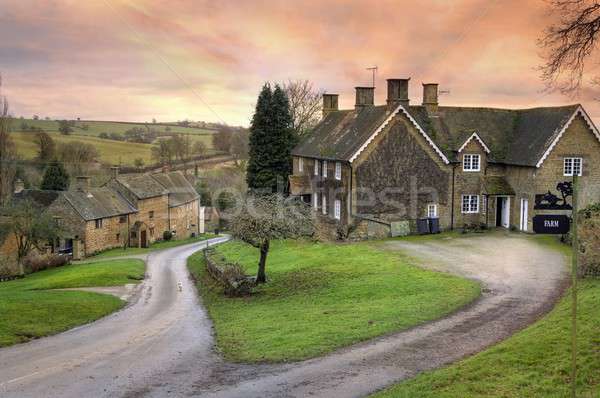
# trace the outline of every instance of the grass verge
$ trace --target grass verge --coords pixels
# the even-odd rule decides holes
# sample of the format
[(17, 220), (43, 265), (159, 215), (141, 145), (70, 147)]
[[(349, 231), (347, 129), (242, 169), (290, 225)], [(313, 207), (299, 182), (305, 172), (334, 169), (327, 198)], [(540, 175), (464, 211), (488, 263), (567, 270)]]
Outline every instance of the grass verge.
[[(255, 295), (244, 298), (226, 298), (206, 273), (202, 253), (194, 254), (188, 261), (189, 268), (198, 281), (198, 287), (215, 327), (218, 346), (228, 360), (251, 362), (300, 360), (324, 354), (344, 346), (414, 326), (443, 316), (470, 302), (480, 294), (478, 283), (449, 275), (430, 271), (413, 266), (410, 260), (397, 254), (376, 249), (368, 243), (342, 244), (315, 243), (300, 241), (273, 242), (267, 265), (268, 283), (259, 287)], [(240, 263), (248, 273), (255, 273), (259, 254), (256, 249), (239, 242), (230, 242), (217, 247), (229, 260)]]
[[(571, 297), (569, 291), (554, 309), (546, 316), (534, 324), (501, 343), (483, 352), (448, 367), (423, 374), (413, 379), (397, 385), (373, 396), (373, 398), (436, 397), (570, 397), (571, 317)], [(600, 397), (600, 312), (598, 308), (600, 301), (600, 280), (585, 280), (580, 282), (578, 293), (578, 397)], [(557, 242), (554, 237), (543, 236), (532, 237), (542, 244), (569, 254), (568, 247)]]
[(130, 247), (126, 249), (118, 248), (110, 249), (99, 253), (88, 258), (89, 259), (99, 259), (104, 258), (125, 256), (141, 254), (145, 254), (153, 251), (160, 250), (197, 242), (216, 237), (216, 235), (211, 233), (204, 233), (206, 234), (201, 234), (196, 237), (178, 240), (162, 241), (155, 242), (147, 248), (140, 248)]
[(135, 282), (144, 278), (145, 266), (142, 260), (115, 260), (90, 264), (70, 265), (34, 273), (22, 279), (0, 283), (0, 346), (6, 346), (57, 333), (95, 320), (121, 308), (125, 303), (117, 297), (90, 292), (76, 291), (50, 290), (55, 289), (100, 286), (116, 286)]

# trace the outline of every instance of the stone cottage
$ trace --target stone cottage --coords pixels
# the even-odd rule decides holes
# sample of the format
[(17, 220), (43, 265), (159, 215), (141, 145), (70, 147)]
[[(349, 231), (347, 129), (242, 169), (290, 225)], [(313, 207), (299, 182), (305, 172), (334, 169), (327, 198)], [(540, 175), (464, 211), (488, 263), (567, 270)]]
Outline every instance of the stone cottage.
[(532, 216), (548, 212), (538, 202), (548, 193), (560, 197), (557, 187), (559, 183), (572, 180), (573, 175), (581, 175), (580, 206), (600, 201), (600, 134), (581, 105), (519, 109), (443, 106), (438, 103), (438, 83), (423, 84), (423, 99), (421, 105), (411, 105), (408, 96), (410, 79), (387, 79), (387, 104), (374, 106), (374, 87), (356, 87), (355, 109), (339, 110), (337, 94), (323, 94), (323, 118), (313, 131), (293, 149), (293, 174), (290, 178), (290, 191), (312, 206), (337, 236), (376, 237), (416, 232), (419, 219), (434, 219), (443, 231), (473, 225), (519, 229), (526, 232), (532, 231)]
[[(156, 240), (162, 239), (164, 231), (172, 231), (174, 238), (187, 238), (204, 232), (203, 208), (199, 206), (199, 197), (190, 181), (180, 172), (144, 174), (119, 175), (118, 168), (113, 168), (112, 178), (101, 187), (91, 187), (89, 177), (78, 177), (72, 189), (65, 191), (19, 190), (14, 195), (15, 200), (32, 200), (46, 208), (65, 232), (64, 238), (57, 242), (49, 242), (49, 252), (70, 252), (76, 258), (84, 257), (107, 249), (124, 246), (135, 247), (147, 247)], [(3, 253), (13, 250), (4, 238), (1, 246)]]
[(129, 237), (129, 245), (135, 247), (146, 247), (158, 239), (162, 239), (163, 232), (169, 230), (168, 210), (169, 194), (168, 190), (148, 174), (139, 174), (119, 175), (119, 169), (113, 166), (112, 170), (113, 174), (111, 179), (105, 186), (113, 190), (118, 192), (132, 204), (138, 211), (131, 217)]

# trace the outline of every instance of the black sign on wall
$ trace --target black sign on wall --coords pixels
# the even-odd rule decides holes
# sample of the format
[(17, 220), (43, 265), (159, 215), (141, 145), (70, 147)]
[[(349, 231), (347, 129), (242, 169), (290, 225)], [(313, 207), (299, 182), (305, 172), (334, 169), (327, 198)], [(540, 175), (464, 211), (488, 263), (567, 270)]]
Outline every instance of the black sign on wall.
[(533, 229), (535, 233), (542, 234), (565, 234), (569, 232), (570, 228), (570, 217), (566, 215), (537, 215), (533, 217)]

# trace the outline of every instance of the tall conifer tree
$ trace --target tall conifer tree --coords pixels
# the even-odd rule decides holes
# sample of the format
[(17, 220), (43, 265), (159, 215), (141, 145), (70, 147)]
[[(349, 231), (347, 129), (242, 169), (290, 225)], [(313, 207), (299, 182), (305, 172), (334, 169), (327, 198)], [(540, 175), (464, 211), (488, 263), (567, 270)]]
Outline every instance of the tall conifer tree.
[(249, 159), (247, 169), (247, 180), (248, 186), (252, 191), (274, 192), (279, 188), (286, 186), (288, 176), (291, 172), (291, 150), (297, 142), (291, 126), (292, 119), (290, 113), (289, 102), (283, 90), (278, 86), (273, 90), (269, 84), (265, 84), (260, 92), (250, 128), (249, 143)]

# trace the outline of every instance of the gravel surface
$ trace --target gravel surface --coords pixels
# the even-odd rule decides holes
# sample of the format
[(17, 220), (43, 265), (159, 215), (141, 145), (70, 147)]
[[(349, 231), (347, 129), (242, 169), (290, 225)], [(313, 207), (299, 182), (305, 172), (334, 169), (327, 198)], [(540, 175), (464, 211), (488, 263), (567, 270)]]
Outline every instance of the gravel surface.
[(198, 299), (185, 267), (185, 259), (205, 243), (195, 244), (170, 249), (148, 256), (149, 277), (142, 285), (138, 299), (124, 310), (94, 323), (59, 335), (0, 350), (0, 396), (5, 397), (135, 397), (196, 396), (219, 397), (354, 397), (363, 396), (424, 371), (442, 366), (482, 350), (528, 325), (551, 308), (561, 294), (568, 280), (564, 257), (519, 234), (494, 233), (454, 238), (413, 241), (399, 240), (380, 243), (385, 249), (402, 251), (423, 260), (424, 266), (479, 280), (485, 289), (482, 297), (467, 307), (445, 318), (401, 332), (343, 349), (324, 357), (291, 364), (269, 365), (226, 364), (214, 350), (212, 327)]

